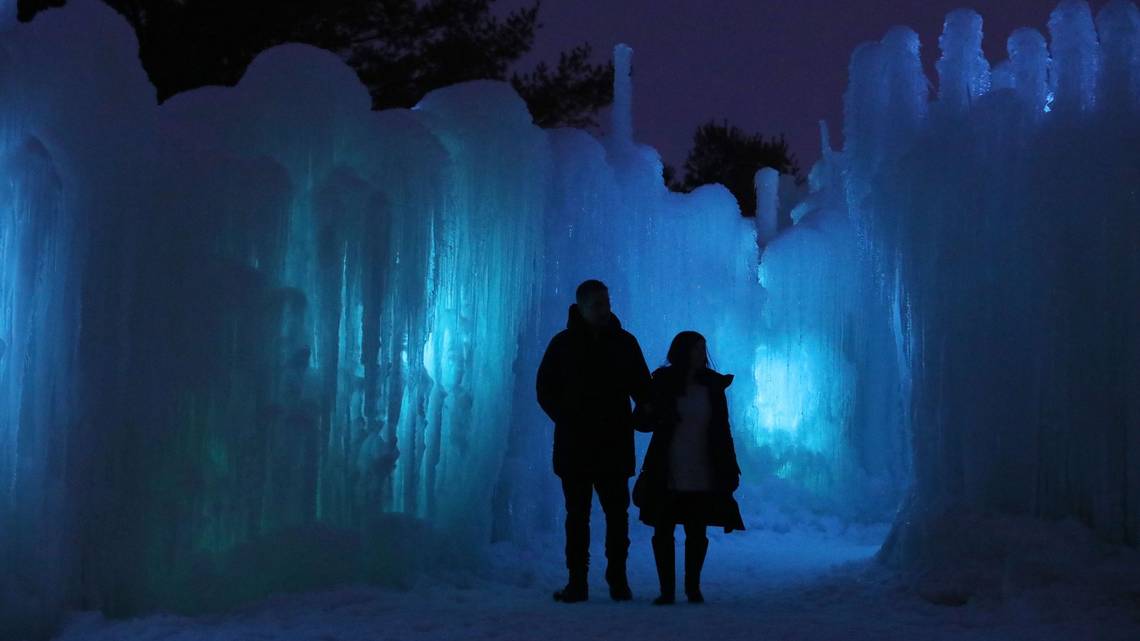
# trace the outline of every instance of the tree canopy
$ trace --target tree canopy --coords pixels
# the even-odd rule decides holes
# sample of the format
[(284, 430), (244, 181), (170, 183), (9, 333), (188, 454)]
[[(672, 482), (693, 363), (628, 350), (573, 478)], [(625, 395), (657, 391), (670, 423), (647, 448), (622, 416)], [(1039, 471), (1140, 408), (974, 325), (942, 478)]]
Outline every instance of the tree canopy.
[(755, 172), (764, 167), (770, 167), (801, 180), (799, 167), (783, 136), (767, 138), (761, 134), (750, 134), (727, 122), (710, 120), (697, 128), (694, 134), (693, 145), (684, 164), (684, 179), (679, 179), (673, 166), (665, 166), (664, 180), (671, 190), (687, 192), (705, 184), (722, 183), (736, 198), (744, 216), (755, 216), (757, 206), (754, 182)]
[[(539, 126), (597, 126), (596, 112), (612, 102), (613, 63), (594, 63), (588, 42), (562, 53), (556, 66), (540, 63), (530, 73), (509, 73), (510, 67), (532, 48), (536, 31), (541, 28), (538, 3), (498, 17), (492, 11), (493, 0), (328, 0), (103, 0), (126, 18), (138, 36), (142, 63), (161, 101), (183, 91), (211, 84), (235, 85), (254, 56), (267, 48), (287, 42), (302, 42), (336, 52), (354, 69), (371, 94), (374, 108), (411, 107), (433, 89), (473, 79), (509, 80), (526, 102)], [(42, 9), (64, 4), (64, 0), (20, 0), (20, 18), (27, 21)]]

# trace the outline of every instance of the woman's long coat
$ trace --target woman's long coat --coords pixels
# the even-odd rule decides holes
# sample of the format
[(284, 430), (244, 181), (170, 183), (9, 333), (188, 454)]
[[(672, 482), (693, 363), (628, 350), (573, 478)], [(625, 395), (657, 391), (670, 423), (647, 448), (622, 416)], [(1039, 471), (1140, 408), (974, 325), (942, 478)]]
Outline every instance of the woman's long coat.
[[(677, 400), (684, 392), (685, 383), (683, 371), (673, 366), (666, 366), (654, 371), (652, 382), (652, 411), (638, 417), (635, 424), (637, 430), (653, 434), (639, 477), (635, 485), (633, 501), (640, 509), (640, 519), (648, 525), (658, 526), (668, 498), (669, 450), (675, 428), (678, 423)], [(733, 379), (733, 375), (723, 375), (705, 367), (695, 375), (696, 382), (708, 389), (710, 405), (710, 423), (708, 429), (708, 450), (712, 469), (713, 489), (708, 494), (708, 525), (722, 526), (728, 531), (745, 529), (738, 506), (731, 495), (739, 485), (740, 470), (729, 425), (726, 392)]]

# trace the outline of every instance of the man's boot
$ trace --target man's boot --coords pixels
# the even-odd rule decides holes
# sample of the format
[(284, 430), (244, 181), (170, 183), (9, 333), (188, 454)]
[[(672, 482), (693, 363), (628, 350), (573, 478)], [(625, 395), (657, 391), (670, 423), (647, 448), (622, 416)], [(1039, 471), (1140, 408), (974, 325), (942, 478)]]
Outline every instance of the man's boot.
[(659, 536), (655, 535), (652, 539), (652, 545), (660, 586), (660, 595), (652, 602), (656, 605), (665, 605), (675, 603), (675, 552), (674, 541), (672, 537)]
[(554, 600), (565, 603), (574, 603), (588, 600), (588, 593), (587, 572), (585, 568), (579, 569), (571, 569), (568, 584), (563, 588), (553, 593)]
[(686, 536), (685, 549), (685, 575), (684, 579), (686, 595), (690, 603), (703, 603), (704, 599), (700, 589), (700, 578), (709, 543), (708, 537), (692, 537)]
[(626, 570), (626, 561), (623, 557), (622, 559), (612, 559), (608, 560), (605, 577), (609, 587), (611, 599), (615, 601), (628, 601), (632, 599), (632, 592), (628, 582)]

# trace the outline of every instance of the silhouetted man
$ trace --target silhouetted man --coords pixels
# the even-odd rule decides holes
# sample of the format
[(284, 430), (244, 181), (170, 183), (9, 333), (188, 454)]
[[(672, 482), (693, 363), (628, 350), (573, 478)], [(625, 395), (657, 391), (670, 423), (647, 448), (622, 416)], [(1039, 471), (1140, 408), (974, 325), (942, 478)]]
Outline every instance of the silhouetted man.
[(588, 599), (587, 574), (589, 559), (589, 522), (593, 491), (597, 492), (606, 520), (606, 577), (612, 600), (621, 601), (633, 598), (626, 576), (628, 537), (629, 478), (635, 473), (634, 433), (630, 397), (640, 404), (649, 400), (651, 376), (638, 343), (611, 312), (608, 290), (601, 281), (587, 280), (577, 287), (575, 304), (570, 305), (566, 330), (560, 332), (550, 341), (539, 368), (536, 383), (538, 402), (555, 424), (553, 459), (554, 473), (561, 478), (566, 506), (566, 561), (570, 576), (567, 585), (553, 595), (556, 600), (569, 603)]

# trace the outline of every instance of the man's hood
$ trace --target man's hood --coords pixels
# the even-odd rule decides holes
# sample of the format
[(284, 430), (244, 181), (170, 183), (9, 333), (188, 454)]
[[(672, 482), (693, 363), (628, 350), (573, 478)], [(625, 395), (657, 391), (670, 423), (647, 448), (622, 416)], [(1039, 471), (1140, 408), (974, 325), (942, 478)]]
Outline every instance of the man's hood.
[[(574, 331), (584, 331), (588, 329), (588, 325), (581, 313), (576, 303), (569, 305), (568, 313), (567, 328)], [(617, 316), (611, 312), (609, 322), (604, 328), (608, 330), (614, 330), (621, 329), (622, 326)]]

